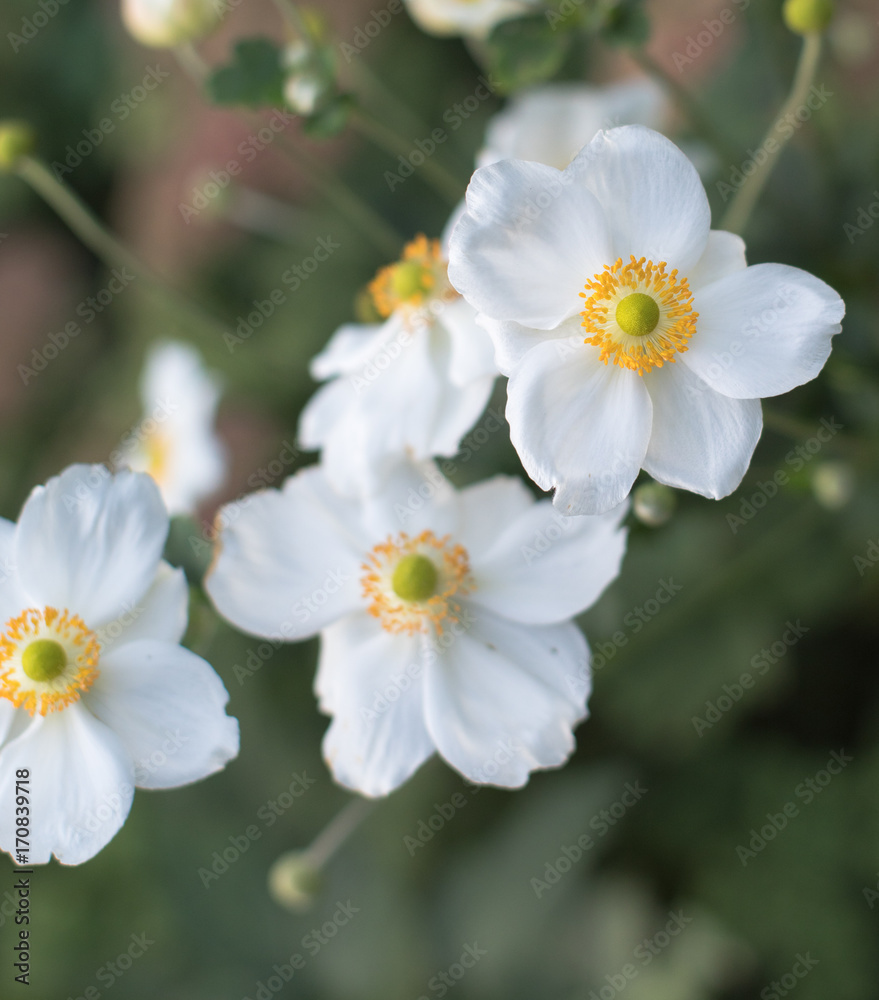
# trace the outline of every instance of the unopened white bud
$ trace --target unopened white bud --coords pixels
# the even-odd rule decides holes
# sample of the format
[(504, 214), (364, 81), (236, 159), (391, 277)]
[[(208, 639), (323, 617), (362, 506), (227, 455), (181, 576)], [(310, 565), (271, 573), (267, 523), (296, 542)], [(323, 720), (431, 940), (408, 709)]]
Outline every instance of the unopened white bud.
[(122, 0), (122, 19), (127, 29), (134, 38), (142, 44), (153, 47), (168, 48), (199, 40), (208, 35), (220, 23), (224, 7), (220, 0)]

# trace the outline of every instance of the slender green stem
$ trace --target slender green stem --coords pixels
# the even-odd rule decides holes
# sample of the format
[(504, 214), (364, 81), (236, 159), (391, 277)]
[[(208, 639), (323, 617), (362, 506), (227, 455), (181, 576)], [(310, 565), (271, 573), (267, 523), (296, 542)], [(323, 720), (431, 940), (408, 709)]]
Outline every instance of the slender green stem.
[(320, 870), (375, 807), (375, 801), (358, 798), (349, 802), (324, 828), (302, 854), (314, 868)]
[[(360, 107), (352, 116), (351, 125), (364, 136), (395, 158), (400, 156), (407, 160), (413, 151), (413, 145), (382, 122)], [(466, 185), (465, 181), (460, 181), (441, 164), (429, 156), (425, 155), (423, 161), (418, 168), (427, 182), (445, 199), (453, 206), (457, 205), (463, 196)]]
[(734, 160), (736, 156), (735, 152), (722, 135), (716, 130), (712, 121), (706, 112), (688, 89), (672, 76), (643, 49), (634, 49), (631, 53), (632, 57), (645, 72), (659, 83), (674, 99), (694, 127), (724, 160)]
[(820, 59), (822, 46), (822, 36), (818, 33), (805, 35), (791, 91), (784, 105), (770, 127), (760, 148), (764, 155), (762, 161), (738, 190), (721, 224), (721, 228), (734, 233), (743, 232), (760, 195), (772, 172), (785, 143), (793, 133), (792, 129), (779, 133), (777, 125), (789, 115), (797, 111), (804, 102), (812, 85)]
[(174, 51), (175, 56), (179, 64), (198, 86), (200, 90), (210, 71), (210, 67), (197, 51), (192, 43), (186, 43), (177, 47)]
[(167, 284), (164, 279), (152, 271), (107, 230), (100, 221), (72, 190), (56, 177), (43, 162), (33, 157), (22, 157), (17, 163), (16, 172), (64, 221), (86, 246), (110, 268), (126, 269), (134, 274), (142, 284), (184, 321), (195, 325), (205, 332), (222, 337), (226, 332), (225, 326)]
[(375, 210), (327, 169), (301, 145), (279, 137), (278, 142), (297, 164), (308, 182), (322, 194), (330, 204), (379, 250), (387, 259), (396, 259), (404, 240)]

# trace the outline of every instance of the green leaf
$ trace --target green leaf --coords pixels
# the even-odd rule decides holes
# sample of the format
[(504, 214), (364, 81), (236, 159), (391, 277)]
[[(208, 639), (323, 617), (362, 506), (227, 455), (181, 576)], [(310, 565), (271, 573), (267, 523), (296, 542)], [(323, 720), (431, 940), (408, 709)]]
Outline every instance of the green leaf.
[(600, 35), (605, 42), (613, 45), (637, 47), (646, 43), (650, 36), (650, 22), (639, 0), (623, 0), (608, 12), (606, 20), (600, 31)]
[(555, 30), (542, 15), (503, 22), (495, 27), (486, 43), (490, 72), (500, 92), (510, 92), (520, 88), (542, 82), (554, 76), (562, 66), (571, 44), (571, 34)]
[(278, 107), (284, 104), (283, 89), (285, 76), (281, 60), (281, 51), (272, 41), (262, 38), (251, 38), (239, 42), (235, 47), (233, 62), (214, 72), (207, 82), (207, 89), (210, 97), (215, 103), (223, 105), (244, 105), (250, 107)]
[(343, 94), (333, 98), (330, 102), (317, 110), (303, 122), (303, 131), (311, 137), (318, 139), (330, 138), (338, 134), (345, 129), (356, 103), (352, 96)]

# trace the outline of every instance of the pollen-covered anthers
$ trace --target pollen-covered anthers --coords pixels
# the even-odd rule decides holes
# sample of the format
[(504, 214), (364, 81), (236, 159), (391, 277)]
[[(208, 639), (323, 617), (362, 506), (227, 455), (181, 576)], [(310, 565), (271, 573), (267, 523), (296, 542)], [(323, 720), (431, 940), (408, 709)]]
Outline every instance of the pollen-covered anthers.
[(393, 633), (429, 632), (432, 628), (440, 636), (446, 627), (459, 621), (460, 608), (457, 599), (473, 590), (475, 585), (470, 573), (469, 556), (463, 545), (450, 543), (448, 535), (438, 539), (432, 531), (425, 531), (413, 538), (404, 532), (374, 547), (363, 564), (363, 596), (370, 600), (368, 612), (381, 620), (382, 628)]
[(80, 699), (82, 693), (89, 689), (98, 675), (99, 640), (78, 615), (46, 606), (42, 611), (31, 607), (7, 622), (0, 640), (0, 696), (32, 715), (39, 714), (43, 716), (62, 709)]
[(447, 278), (448, 264), (442, 255), (439, 240), (428, 240), (424, 234), (420, 234), (405, 247), (401, 260), (380, 270), (368, 287), (376, 310), (381, 317), (386, 318), (399, 309), (418, 310), (430, 300), (444, 300), (458, 296)]
[(686, 278), (679, 279), (677, 268), (667, 273), (665, 260), (655, 264), (643, 257), (638, 260), (633, 255), (624, 267), (621, 257), (587, 283), (581, 297), (587, 300), (581, 314), (583, 328), (592, 335), (584, 342), (600, 348), (600, 360), (607, 365), (609, 361), (642, 375), (667, 362), (674, 363), (676, 354), (687, 351), (689, 340), (695, 332), (698, 315), (692, 308), (693, 297)]

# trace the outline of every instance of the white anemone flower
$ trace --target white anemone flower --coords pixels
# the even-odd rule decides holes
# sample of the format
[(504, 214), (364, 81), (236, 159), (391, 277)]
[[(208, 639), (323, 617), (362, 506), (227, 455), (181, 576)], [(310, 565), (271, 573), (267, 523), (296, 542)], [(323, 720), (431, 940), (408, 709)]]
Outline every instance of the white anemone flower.
[(148, 473), (156, 480), (171, 515), (192, 513), (199, 502), (214, 493), (223, 484), (226, 462), (224, 450), (214, 430), (216, 413), (221, 393), (220, 378), (206, 370), (197, 351), (188, 345), (177, 342), (163, 342), (154, 347), (147, 358), (141, 380), (141, 393), (144, 417), (122, 440), (120, 450), (112, 456), (114, 465)]
[(279, 489), (259, 493), (226, 524), (206, 587), (219, 613), (242, 630), (277, 642), (321, 635), (321, 648), (315, 686), (322, 711), (334, 717), (323, 742), (324, 756), (339, 783), (371, 797), (395, 790), (434, 752), (471, 781), (507, 787), (522, 787), (532, 770), (560, 766), (574, 749), (573, 727), (585, 716), (590, 684), (587, 641), (571, 619), (591, 605), (618, 573), (626, 542), (621, 509), (597, 518), (562, 518), (547, 501), (536, 501), (521, 479), (499, 476), (455, 492), (432, 464), (404, 464), (391, 475), (382, 494), (362, 503), (336, 494), (320, 466), (298, 472)]
[(516, 94), (503, 109), (490, 120), (486, 129), (484, 146), (477, 156), (477, 166), (485, 166), (503, 159), (516, 159), (540, 162), (563, 170), (599, 130), (629, 124), (640, 124), (660, 129), (668, 114), (668, 102), (660, 87), (646, 77), (600, 87), (575, 82), (548, 84), (523, 90)]
[[(29, 771), (30, 817), (26, 859), (32, 864), (48, 863), (52, 854), (64, 864), (80, 864), (97, 854), (123, 825), (131, 807), (134, 787), (171, 788), (197, 781), (223, 768), (239, 752), (238, 722), (224, 713), (229, 694), (208, 662), (179, 645), (187, 623), (188, 590), (183, 572), (161, 561), (169, 520), (155, 483), (146, 475), (125, 471), (112, 476), (104, 466), (75, 465), (32, 491), (16, 524), (0, 519), (0, 621), (0, 799), (14, 803), (17, 771)], [(15, 856), (22, 847), (13, 807), (0, 811), (0, 848)]]
[(298, 437), (305, 448), (322, 450), (322, 462), (335, 489), (348, 494), (374, 492), (403, 455), (419, 460), (455, 454), (464, 435), (476, 422), (488, 402), (497, 374), (491, 340), (476, 322), (476, 311), (448, 284), (446, 259), (441, 242), (420, 235), (405, 248), (402, 260), (380, 271), (369, 288), (377, 312), (386, 318), (383, 323), (343, 325), (330, 340), (325, 350), (312, 361), (311, 372), (316, 379), (330, 379), (303, 409)]
[(150, 47), (171, 48), (184, 44), (201, 40), (214, 30), (222, 18), (223, 5), (215, 0), (122, 0), (121, 11), (123, 23), (131, 35), (142, 44)]
[(451, 237), (449, 278), (479, 313), (495, 344), (497, 364), (509, 376), (507, 414), (514, 445), (529, 475), (543, 490), (555, 489), (554, 504), (565, 514), (595, 514), (617, 506), (628, 494), (641, 467), (660, 482), (717, 499), (731, 493), (743, 479), (762, 429), (761, 397), (781, 394), (816, 377), (830, 354), (832, 336), (839, 332), (845, 305), (833, 289), (805, 271), (781, 264), (746, 265), (744, 241), (730, 233), (711, 230), (707, 197), (695, 168), (672, 142), (643, 126), (627, 126), (598, 134), (564, 172), (536, 163), (508, 159), (477, 170), (467, 191), (467, 208)]
[(404, 0), (412, 18), (421, 29), (428, 33), (440, 36), (461, 36), (479, 39), (486, 37), (498, 23), (534, 12), (537, 7), (535, 0)]

